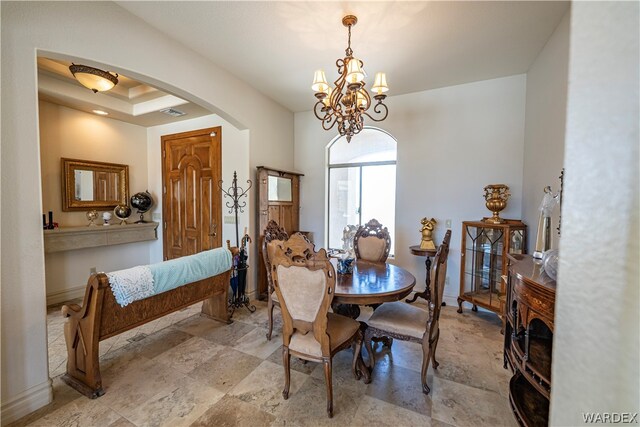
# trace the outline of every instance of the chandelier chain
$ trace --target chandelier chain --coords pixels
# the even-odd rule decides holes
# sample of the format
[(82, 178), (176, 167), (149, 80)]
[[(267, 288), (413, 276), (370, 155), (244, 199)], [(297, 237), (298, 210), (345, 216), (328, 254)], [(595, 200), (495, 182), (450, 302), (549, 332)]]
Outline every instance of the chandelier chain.
[(352, 57), (353, 53), (353, 52), (350, 45), (351, 45), (351, 31), (352, 25), (348, 25), (348, 46), (346, 50), (345, 51), (347, 57)]

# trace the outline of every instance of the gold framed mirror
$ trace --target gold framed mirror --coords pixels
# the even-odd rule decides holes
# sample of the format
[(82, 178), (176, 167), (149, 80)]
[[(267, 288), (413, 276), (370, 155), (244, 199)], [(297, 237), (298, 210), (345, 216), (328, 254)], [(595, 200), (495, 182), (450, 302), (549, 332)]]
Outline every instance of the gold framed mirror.
[(128, 183), (128, 165), (75, 159), (61, 158), (62, 182), (62, 211), (83, 211), (95, 209), (112, 209), (119, 204), (128, 205), (129, 194)]

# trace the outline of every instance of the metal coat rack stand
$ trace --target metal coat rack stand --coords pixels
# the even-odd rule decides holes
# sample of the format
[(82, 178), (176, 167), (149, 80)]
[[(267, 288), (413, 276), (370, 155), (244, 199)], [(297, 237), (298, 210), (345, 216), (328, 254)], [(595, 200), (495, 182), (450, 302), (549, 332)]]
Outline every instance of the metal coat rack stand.
[[(246, 200), (240, 200), (246, 196), (252, 185), (251, 180), (247, 180), (248, 186), (245, 190), (237, 185), (237, 172), (234, 170), (232, 185), (227, 191), (222, 187), (223, 181), (218, 181), (218, 186), (222, 193), (232, 200), (225, 202), (230, 214), (234, 212), (235, 216), (236, 246), (239, 248), (239, 252), (233, 259), (233, 268), (230, 285), (232, 289), (232, 294), (228, 302), (231, 317), (237, 308), (245, 307), (252, 313), (256, 311), (256, 307), (250, 303), (248, 296), (246, 294), (246, 288), (248, 264), (247, 243), (251, 242), (250, 236), (245, 232), (241, 240), (239, 239), (238, 212), (243, 213), (246, 206)], [(228, 240), (226, 245), (231, 246)]]

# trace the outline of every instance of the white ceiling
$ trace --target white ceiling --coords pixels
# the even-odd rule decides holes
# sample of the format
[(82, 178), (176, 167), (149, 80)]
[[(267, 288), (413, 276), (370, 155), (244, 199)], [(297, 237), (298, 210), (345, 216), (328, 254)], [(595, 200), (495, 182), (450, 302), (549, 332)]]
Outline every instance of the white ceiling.
[[(118, 75), (118, 84), (111, 90), (104, 92), (94, 93), (80, 84), (73, 76), (69, 70), (71, 63), (42, 57), (38, 57), (38, 93), (41, 100), (72, 108), (92, 114), (94, 110), (101, 110), (108, 113), (107, 117), (146, 127), (176, 122), (211, 114), (209, 111), (197, 105), (122, 75)], [(179, 117), (171, 116), (158, 111), (166, 108), (174, 108), (187, 114)]]
[(119, 5), (166, 34), (247, 82), (263, 93), (294, 112), (310, 110), (316, 100), (310, 88), (314, 70), (323, 68), (331, 81), (337, 78), (335, 60), (343, 56), (347, 43), (347, 31), (340, 21), (345, 14), (356, 14), (359, 21), (352, 31), (352, 46), (355, 56), (364, 61), (369, 86), (376, 71), (385, 71), (390, 89), (389, 96), (517, 74), (526, 72), (566, 12), (569, 3), (548, 1), (444, 2), (435, 1), (403, 2), (139, 2), (118, 1)]

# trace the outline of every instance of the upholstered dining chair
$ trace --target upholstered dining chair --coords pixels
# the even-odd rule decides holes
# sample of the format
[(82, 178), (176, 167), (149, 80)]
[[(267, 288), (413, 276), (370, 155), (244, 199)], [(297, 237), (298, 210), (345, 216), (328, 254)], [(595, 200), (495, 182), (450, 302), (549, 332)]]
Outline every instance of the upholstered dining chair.
[(432, 361), (434, 369), (439, 365), (435, 357), (436, 350), (439, 338), (439, 318), (445, 282), (451, 230), (447, 230), (441, 245), (438, 247), (431, 272), (431, 299), (428, 303), (428, 310), (401, 301), (383, 304), (374, 311), (367, 323), (368, 327), (365, 333), (365, 344), (369, 357), (371, 370), (375, 365), (375, 357), (371, 343), (372, 338), (390, 337), (402, 340), (417, 342), (422, 344), (423, 356), (421, 374), (422, 389), (425, 394), (429, 393), (430, 389), (427, 384), (427, 372), (430, 361)]
[(302, 234), (296, 233), (287, 240), (268, 247), (274, 288), (280, 304), (283, 320), (283, 360), (285, 375), (284, 399), (288, 399), (290, 384), (290, 355), (306, 360), (323, 363), (327, 392), (327, 412), (329, 417), (333, 417), (332, 360), (334, 354), (353, 345), (354, 351), (352, 369), (356, 379), (360, 378), (362, 370), (366, 368), (361, 359), (362, 335), (359, 322), (351, 318), (328, 312), (334, 295), (335, 283), (335, 272), (324, 249), (314, 252), (314, 246)]
[(359, 227), (354, 237), (354, 250), (356, 255), (356, 259), (360, 259), (375, 262), (385, 262), (389, 254), (391, 243), (390, 236), (387, 228), (382, 226), (376, 219), (372, 219), (364, 225)]
[(270, 219), (263, 233), (262, 252), (265, 267), (268, 286), (268, 305), (267, 309), (268, 319), (268, 331), (266, 335), (267, 340), (271, 340), (273, 327), (273, 312), (275, 307), (280, 308), (280, 305), (273, 287), (273, 284), (271, 276), (271, 266), (268, 254), (268, 246), (280, 243), (288, 239), (288, 234), (283, 227), (280, 227), (276, 221)]

